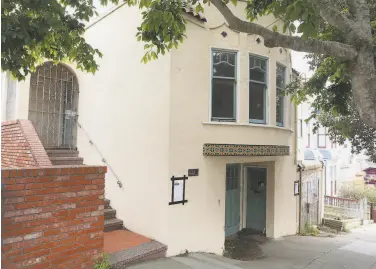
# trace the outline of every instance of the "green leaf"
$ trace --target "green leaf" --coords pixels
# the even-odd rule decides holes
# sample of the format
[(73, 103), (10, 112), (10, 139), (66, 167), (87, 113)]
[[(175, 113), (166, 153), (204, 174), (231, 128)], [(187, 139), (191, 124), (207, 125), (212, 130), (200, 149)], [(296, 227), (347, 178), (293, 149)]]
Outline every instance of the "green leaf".
[(289, 30), (293, 33), (295, 33), (296, 29), (296, 25), (295, 27), (294, 23), (291, 23), (289, 27)]
[(235, 6), (237, 6), (237, 2), (239, 1), (236, 0), (231, 0), (232, 4)]
[(288, 21), (286, 21), (283, 26), (283, 32), (285, 33), (287, 29), (290, 25), (290, 22)]

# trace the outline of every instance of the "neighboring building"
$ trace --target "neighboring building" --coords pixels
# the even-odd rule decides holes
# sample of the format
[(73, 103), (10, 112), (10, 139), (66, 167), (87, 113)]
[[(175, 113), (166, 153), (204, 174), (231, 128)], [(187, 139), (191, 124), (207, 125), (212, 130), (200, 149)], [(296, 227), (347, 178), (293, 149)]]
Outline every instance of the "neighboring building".
[[(327, 128), (321, 127), (314, 133), (313, 131), (315, 119), (308, 120), (311, 115), (312, 109), (310, 102), (304, 102), (298, 106), (297, 110), (298, 124), (297, 128), (298, 144), (298, 151), (299, 155), (298, 159), (303, 161), (304, 157), (304, 148), (319, 150), (321, 149), (326, 150), (330, 150), (331, 153), (336, 153), (340, 147), (337, 142), (331, 141), (327, 133)], [(344, 161), (349, 162), (349, 159)]]
[(368, 184), (372, 184), (376, 185), (376, 167), (369, 167), (363, 171), (366, 173), (364, 180), (365, 179)]
[(351, 145), (349, 141), (345, 141), (344, 145), (340, 145), (334, 141), (331, 141), (327, 132), (327, 128), (321, 127), (314, 134), (313, 129), (315, 121), (314, 119), (307, 121), (307, 119), (311, 116), (312, 108), (309, 101), (299, 105), (297, 109), (298, 121), (297, 125), (298, 147), (298, 160), (305, 162), (310, 161), (311, 163), (312, 157), (306, 158), (307, 156), (306, 152), (310, 151), (315, 152), (321, 156), (319, 157), (325, 164), (325, 175), (326, 180), (325, 189), (325, 194), (331, 196), (338, 196), (342, 184), (356, 179), (358, 174), (363, 170), (366, 164), (366, 157), (361, 154), (355, 155), (351, 153)]
[[(157, 240), (167, 245), (169, 256), (186, 251), (206, 251), (221, 254), (224, 246), (224, 239), (246, 227), (271, 238), (293, 234), (297, 231), (298, 199), (293, 188), (296, 177), (296, 110), (288, 97), (278, 98), (278, 91), (289, 81), (292, 74), (290, 52), (282, 48), (268, 48), (264, 46), (262, 37), (235, 32), (229, 29), (220, 13), (213, 6), (205, 8), (205, 18), (191, 13), (191, 9), (187, 7), (187, 38), (181, 47), (146, 65), (139, 63), (144, 53), (143, 44), (136, 41), (135, 32), (141, 21), (140, 10), (122, 5), (88, 27), (85, 37), (92, 46), (99, 49), (105, 55), (97, 61), (101, 69), (94, 75), (75, 70), (65, 65), (54, 66), (48, 62), (38, 68), (36, 73), (17, 85), (17, 96), (8, 106), (13, 118), (31, 119), (45, 147), (55, 149), (77, 149), (86, 164), (96, 164), (104, 158), (109, 170), (106, 179), (106, 195), (126, 228)], [(188, 169), (195, 169), (184, 185), (186, 203), (171, 205), (172, 178), (188, 175)], [(239, 2), (237, 7), (231, 7), (237, 15), (244, 19), (245, 2)], [(263, 17), (257, 22), (271, 28), (275, 18)]]

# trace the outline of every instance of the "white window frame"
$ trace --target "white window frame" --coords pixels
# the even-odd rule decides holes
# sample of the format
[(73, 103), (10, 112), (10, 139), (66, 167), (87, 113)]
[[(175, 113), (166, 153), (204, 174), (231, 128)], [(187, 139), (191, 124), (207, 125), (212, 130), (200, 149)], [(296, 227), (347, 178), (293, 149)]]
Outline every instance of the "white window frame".
[(268, 124), (269, 106), (269, 90), (268, 92), (269, 86), (269, 58), (265, 56), (249, 53), (248, 58), (248, 69), (247, 71), (249, 76), (250, 68), (250, 57), (258, 59), (265, 60), (266, 64), (266, 78), (265, 83), (263, 83), (259, 81), (252, 80), (249, 78), (248, 85), (248, 103), (249, 101), (250, 88), (249, 83), (265, 84), (264, 97), (264, 120), (252, 119), (250, 119), (249, 110), (249, 106), (248, 109), (248, 119), (249, 123), (256, 124), (264, 124), (264, 125)]
[[(322, 127), (324, 130), (324, 134), (320, 133), (320, 128), (318, 128), (317, 133), (317, 148), (326, 148), (327, 146), (327, 129), (326, 127)], [(324, 144), (326, 145), (322, 146), (320, 144), (320, 136), (324, 136)]]
[[(277, 102), (275, 103), (276, 107), (276, 125), (280, 127), (284, 127), (285, 123), (285, 108), (287, 108), (285, 100), (285, 96), (282, 96), (281, 102), (282, 101), (280, 114), (281, 112), (281, 118), (282, 122), (278, 122), (277, 119)], [(283, 67), (284, 69), (284, 84), (286, 87), (287, 79), (287, 69), (286, 65), (279, 63), (281, 62), (276, 62), (276, 96), (277, 98), (278, 90), (283, 90), (281, 91), (285, 90), (277, 86), (277, 74), (278, 66)]]
[(298, 137), (301, 138), (303, 137), (303, 121), (302, 119), (298, 119), (297, 134)]
[[(238, 92), (238, 77), (240, 72), (239, 71), (238, 65), (239, 59), (238, 51), (230, 49), (216, 48), (212, 47), (211, 49), (210, 47), (210, 87), (209, 110), (209, 118), (210, 122), (235, 122), (235, 124), (238, 120), (238, 106), (239, 102), (238, 97), (239, 93)], [(234, 87), (234, 118), (227, 118), (213, 117), (212, 113), (212, 109), (213, 87), (213, 80), (215, 77), (213, 75), (213, 53), (216, 52), (226, 52), (233, 53), (235, 54), (234, 81), (235, 82)], [(220, 77), (217, 77), (216, 78), (229, 79), (231, 78)]]

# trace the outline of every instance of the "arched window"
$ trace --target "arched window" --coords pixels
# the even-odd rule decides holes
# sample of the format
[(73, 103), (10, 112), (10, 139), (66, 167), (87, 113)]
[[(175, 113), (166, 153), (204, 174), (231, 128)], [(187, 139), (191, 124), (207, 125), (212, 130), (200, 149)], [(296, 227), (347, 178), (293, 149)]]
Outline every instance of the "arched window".
[(63, 64), (54, 64), (51, 62), (47, 62), (37, 68), (36, 72), (31, 75), (29, 99), (29, 118), (33, 123), (35, 128), (44, 147), (50, 149), (57, 149), (61, 148), (70, 149), (76, 149), (77, 126), (76, 121), (77, 117), (78, 99), (79, 88), (76, 76), (72, 70)]

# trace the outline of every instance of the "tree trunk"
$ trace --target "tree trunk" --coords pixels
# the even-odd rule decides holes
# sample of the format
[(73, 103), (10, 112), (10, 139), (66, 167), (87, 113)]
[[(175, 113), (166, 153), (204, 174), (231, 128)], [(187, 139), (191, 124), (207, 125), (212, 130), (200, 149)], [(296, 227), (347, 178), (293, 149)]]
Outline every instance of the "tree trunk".
[(362, 120), (371, 127), (376, 128), (376, 72), (374, 64), (374, 55), (371, 47), (362, 47), (359, 51), (357, 58), (352, 62), (350, 66), (351, 70), (351, 74), (352, 92), (354, 98), (355, 104)]

